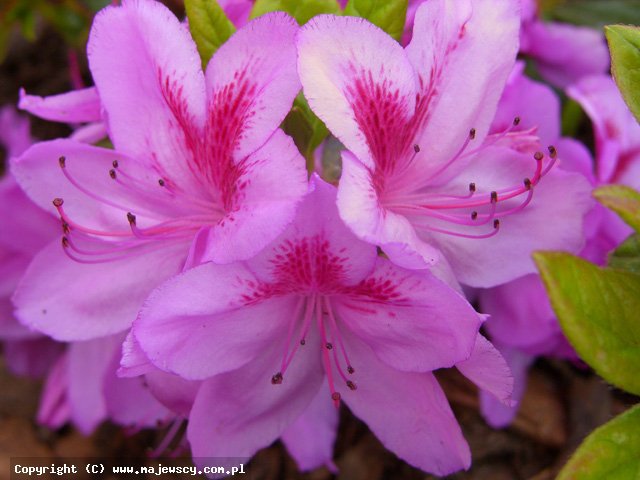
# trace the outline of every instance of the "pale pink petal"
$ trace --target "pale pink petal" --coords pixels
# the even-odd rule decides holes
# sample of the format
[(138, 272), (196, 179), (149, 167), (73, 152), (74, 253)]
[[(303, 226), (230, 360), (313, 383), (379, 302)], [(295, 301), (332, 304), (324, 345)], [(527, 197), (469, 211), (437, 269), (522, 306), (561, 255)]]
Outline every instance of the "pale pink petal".
[(292, 297), (270, 297), (268, 287), (260, 283), (252, 273), (241, 264), (224, 265), (204, 264), (173, 278), (155, 290), (146, 302), (134, 325), (134, 335), (151, 362), (159, 368), (191, 380), (198, 380), (235, 369), (252, 362), (267, 346), (286, 338), (287, 324), (292, 321), (296, 308), (296, 299)]
[(22, 88), (20, 92), (19, 108), (45, 120), (67, 123), (79, 123), (98, 122), (102, 120), (100, 99), (95, 86), (83, 89), (71, 91), (67, 93), (44, 97), (33, 95), (28, 95)]
[(190, 416), (187, 434), (194, 457), (207, 458), (247, 458), (252, 456), (256, 451), (269, 445), (275, 440), (307, 409), (319, 390), (324, 376), (320, 358), (320, 350), (317, 336), (311, 336), (306, 347), (301, 348), (288, 368), (281, 384), (272, 384), (271, 378), (280, 367), (281, 344), (277, 342), (265, 347), (258, 358), (238, 370), (218, 375), (204, 382), (199, 391)]
[(337, 203), (341, 218), (351, 229), (356, 236), (369, 243), (380, 245), (383, 249), (396, 264), (408, 268), (424, 268), (437, 262), (440, 255), (437, 250), (418, 238), (411, 224), (405, 217), (385, 209), (378, 197), (371, 170), (358, 161), (350, 152), (344, 151), (342, 155), (342, 175), (338, 190)]
[(116, 374), (120, 356), (117, 348), (108, 366), (103, 387), (106, 409), (109, 420), (124, 426), (148, 427), (155, 428), (160, 422), (172, 417), (171, 412), (158, 401), (151, 393), (143, 377), (125, 378), (119, 378)]
[[(503, 132), (510, 128), (514, 131), (520, 131), (532, 129), (544, 145), (555, 145), (560, 134), (560, 101), (551, 88), (541, 83), (529, 79), (523, 72), (524, 64), (518, 61), (507, 83), (500, 100), (496, 114), (491, 125), (491, 132)], [(514, 118), (520, 119), (517, 128), (513, 129)]]
[(35, 254), (61, 232), (58, 222), (54, 216), (46, 212), (31, 201), (18, 185), (11, 174), (7, 174), (0, 182), (0, 216), (3, 224), (0, 230), (0, 244), (2, 248), (14, 252), (19, 252), (30, 257)]
[(306, 97), (315, 113), (321, 118), (336, 137), (362, 162), (372, 169), (377, 162), (380, 169), (383, 164), (392, 164), (405, 147), (410, 144), (410, 130), (406, 128), (414, 112), (417, 87), (413, 70), (401, 46), (384, 32), (363, 19), (322, 15), (312, 19), (302, 28), (297, 40), (298, 52), (298, 68)]
[(18, 114), (13, 107), (7, 107), (0, 108), (0, 144), (6, 149), (7, 159), (21, 154), (33, 143), (30, 135), (30, 125), (28, 119), (24, 116)]
[(69, 138), (82, 143), (95, 144), (102, 140), (107, 138), (108, 134), (107, 125), (103, 122), (94, 122), (78, 128), (71, 134)]
[(68, 382), (68, 399), (71, 411), (71, 419), (74, 424), (83, 434), (88, 435), (103, 421), (107, 418), (107, 411), (103, 388), (107, 373), (109, 364), (114, 355), (118, 350), (121, 337), (107, 337), (84, 342), (74, 342), (69, 345), (68, 354), (67, 378)]
[(313, 175), (309, 187), (311, 191), (298, 206), (296, 218), (280, 237), (265, 249), (264, 253), (248, 261), (249, 268), (260, 278), (266, 281), (277, 281), (282, 269), (287, 269), (287, 264), (282, 262), (283, 255), (291, 260), (301, 257), (293, 252), (292, 248), (303, 248), (302, 252), (305, 268), (301, 270), (299, 266), (293, 267), (302, 274), (306, 270), (313, 270), (313, 264), (309, 265), (305, 262), (313, 262), (314, 256), (326, 254), (336, 261), (340, 270), (340, 281), (345, 285), (354, 285), (371, 273), (375, 265), (377, 254), (375, 247), (357, 239), (338, 216), (336, 205), (336, 188), (320, 179), (317, 175)]
[(266, 141), (280, 124), (290, 109), (293, 101), (300, 89), (300, 85), (296, 71), (294, 38), (298, 30), (298, 25), (291, 17), (281, 12), (273, 12), (252, 21), (236, 33), (216, 52), (207, 66), (206, 75), (207, 93), (209, 102), (207, 124), (211, 144), (217, 149), (226, 149), (238, 161), (252, 153)]
[(546, 80), (559, 87), (564, 88), (586, 76), (605, 73), (609, 66), (609, 55), (602, 32), (592, 28), (552, 22), (547, 23), (539, 21), (535, 21), (523, 26), (523, 37), (526, 37), (523, 52), (536, 60), (536, 64), (540, 73)]
[(616, 182), (615, 174), (623, 167), (622, 157), (626, 152), (636, 150), (640, 145), (640, 128), (625, 103), (612, 78), (607, 75), (586, 77), (566, 90), (568, 95), (579, 103), (589, 116), (593, 124), (596, 144), (596, 169), (598, 180), (602, 182)]
[(128, 332), (122, 346), (122, 355), (120, 361), (120, 366), (117, 371), (117, 376), (126, 378), (143, 375), (155, 369), (155, 368), (143, 351), (133, 333), (133, 329)]
[(367, 344), (381, 361), (398, 370), (424, 372), (451, 366), (469, 357), (476, 342), (476, 336), (482, 320), (465, 298), (427, 271), (413, 272), (402, 269), (383, 259), (379, 259), (376, 270), (353, 289), (352, 293), (331, 300), (341, 324)]
[(211, 260), (217, 263), (224, 263), (251, 258), (279, 235), (294, 218), (297, 205), (308, 190), (307, 174), (304, 161), (293, 141), (280, 130), (276, 130), (264, 146), (242, 161), (233, 202), (223, 219), (211, 228), (206, 240), (207, 244), (205, 250), (201, 255), (203, 261)]
[(513, 375), (514, 382), (512, 398), (514, 405), (510, 406), (506, 405), (490, 393), (483, 390), (480, 391), (481, 410), (482, 414), (489, 425), (495, 428), (503, 428), (507, 426), (511, 423), (517, 412), (526, 388), (527, 380), (527, 371), (535, 358), (515, 349), (501, 346), (499, 351), (507, 362), (509, 368)]
[(59, 340), (85, 340), (123, 331), (130, 327), (145, 298), (163, 280), (180, 271), (185, 255), (184, 249), (174, 246), (148, 251), (119, 260), (97, 264), (84, 264), (71, 260), (64, 252), (60, 242), (56, 239), (35, 257), (16, 290), (13, 300), (16, 307), (16, 316), (26, 325)]
[(90, 68), (105, 111), (111, 138), (117, 150), (147, 162), (160, 170), (158, 177), (170, 177), (181, 185), (191, 185), (193, 181), (188, 160), (192, 159), (198, 138), (205, 121), (205, 84), (199, 55), (187, 28), (161, 3), (149, 0), (128, 0), (119, 7), (107, 7), (95, 16), (87, 48)]
[(413, 38), (406, 51), (418, 77), (422, 105), (419, 109), (424, 110), (426, 116), (421, 134), (416, 140), (424, 152), (417, 160), (416, 166), (422, 174), (439, 166), (453, 157), (468, 135), (471, 128), (475, 128), (477, 140), (481, 141), (487, 133), (505, 83), (513, 67), (518, 47), (518, 36), (520, 20), (519, 2), (512, 0), (432, 0), (421, 4), (416, 14), (413, 31)]
[[(440, 247), (443, 253), (449, 260), (460, 282), (475, 287), (488, 287), (504, 283), (536, 270), (530, 255), (534, 250), (561, 250), (578, 252), (584, 243), (583, 232), (583, 218), (595, 204), (590, 196), (591, 185), (582, 175), (563, 171), (555, 167), (534, 187), (532, 199), (528, 206), (515, 214), (500, 218), (500, 231), (490, 238), (467, 238), (434, 232), (424, 233), (424, 238)], [(484, 150), (482, 154), (476, 156), (465, 171), (446, 187), (454, 191), (464, 191), (472, 181), (486, 190), (494, 190), (520, 184), (524, 178), (532, 178), (536, 163), (530, 156), (502, 148), (491, 147)], [(526, 198), (516, 198), (503, 202), (503, 208), (518, 208)]]
[(514, 378), (505, 360), (497, 349), (482, 335), (478, 333), (474, 348), (469, 358), (456, 364), (456, 368), (466, 377), (479, 387), (482, 391), (491, 395), (505, 405), (509, 407), (514, 405), (512, 398), (514, 387)]
[(225, 13), (229, 19), (235, 26), (239, 28), (243, 26), (247, 23), (254, 2), (251, 0), (219, 0), (218, 3), (224, 9)]
[(190, 411), (195, 400), (198, 391), (202, 382), (186, 380), (176, 375), (170, 374), (155, 368), (145, 375), (145, 381), (154, 397), (166, 407), (181, 417), (188, 417)]
[(433, 474), (444, 476), (459, 470), (469, 468), (471, 461), (469, 448), (440, 386), (432, 373), (410, 373), (394, 370), (379, 361), (371, 349), (354, 338), (350, 337), (347, 344), (355, 372), (352, 378), (358, 388), (353, 391), (339, 381), (336, 385), (343, 400), (354, 414), (364, 421), (384, 446), (412, 465)]
[(336, 439), (339, 419), (338, 410), (329, 399), (331, 395), (326, 380), (305, 411), (283, 432), (281, 439), (301, 471), (309, 471), (326, 465), (331, 469), (335, 468), (332, 460), (334, 443)]

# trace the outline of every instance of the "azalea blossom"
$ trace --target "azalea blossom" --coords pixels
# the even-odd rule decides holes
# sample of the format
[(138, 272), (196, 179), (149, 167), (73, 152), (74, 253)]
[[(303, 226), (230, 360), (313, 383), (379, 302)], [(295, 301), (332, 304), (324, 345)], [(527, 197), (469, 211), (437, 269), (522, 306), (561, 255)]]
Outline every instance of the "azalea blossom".
[[(38, 204), (61, 218), (63, 235), (38, 253), (14, 295), (16, 314), (24, 324), (60, 340), (86, 340), (127, 331), (145, 297), (159, 283), (192, 264), (195, 254), (203, 261), (229, 262), (254, 255), (285, 228), (293, 217), (297, 203), (308, 190), (304, 163), (293, 142), (278, 128), (300, 87), (296, 72), (294, 38), (298, 28), (293, 19), (282, 13), (267, 14), (242, 28), (215, 53), (203, 74), (196, 48), (186, 27), (165, 7), (151, 0), (139, 0), (105, 8), (95, 18), (88, 45), (89, 62), (109, 136), (116, 150), (96, 147), (65, 139), (38, 143), (11, 164), (14, 174), (27, 194)], [(194, 243), (204, 251), (191, 251)]]
[(424, 268), (447, 261), (460, 282), (474, 287), (498, 285), (535, 270), (530, 253), (539, 248), (559, 248), (577, 251), (582, 245), (582, 218), (591, 205), (589, 184), (579, 175), (556, 169), (557, 149), (541, 144), (535, 132), (516, 131), (521, 119), (516, 115), (501, 132), (489, 132), (499, 99), (515, 61), (520, 14), (518, 1), (458, 1), (436, 0), (422, 4), (417, 11), (411, 43), (405, 49), (378, 28), (359, 18), (316, 16), (298, 34), (298, 66), (305, 95), (312, 109), (349, 150), (342, 153), (342, 175), (337, 199), (341, 217), (359, 238), (380, 246), (393, 262), (411, 268)]
[[(538, 356), (549, 356), (577, 361), (578, 356), (564, 336), (539, 276), (531, 274), (501, 286), (481, 292), (480, 303), (482, 311), (491, 315), (486, 327), (493, 341), (509, 363), (515, 379), (514, 399), (519, 401), (524, 392), (528, 367)], [(564, 139), (558, 143), (564, 143), (562, 150), (569, 151), (573, 148), (573, 154), (562, 167), (580, 172), (595, 186), (611, 183), (619, 183), (640, 189), (640, 127), (625, 104), (612, 78), (602, 75), (583, 79), (568, 89), (569, 94), (580, 103), (592, 119), (596, 144), (596, 161), (594, 170), (592, 160), (584, 147), (580, 148), (572, 140)], [(580, 253), (581, 257), (605, 266), (607, 254), (633, 232), (617, 215), (596, 203), (587, 217), (585, 225), (586, 244)], [(512, 88), (513, 92), (530, 92), (526, 95), (514, 95), (510, 103), (515, 103), (525, 111), (550, 113), (556, 120), (547, 123), (558, 137), (560, 130), (559, 122), (560, 112), (559, 103), (550, 89), (524, 78), (518, 83), (527, 82), (529, 88)], [(491, 424), (500, 428), (510, 423), (518, 409), (500, 404), (490, 397), (483, 395), (483, 412)]]
[[(338, 406), (343, 400), (356, 415), (363, 419), (386, 446), (413, 465), (441, 475), (469, 467), (471, 454), (432, 370), (456, 365), (462, 373), (506, 402), (510, 401), (511, 379), (503, 360), (478, 331), (483, 319), (458, 292), (427, 271), (407, 271), (378, 256), (375, 247), (357, 239), (341, 221), (337, 213), (335, 188), (316, 178), (314, 191), (301, 205), (294, 224), (254, 259), (230, 265), (202, 264), (170, 280), (151, 294), (134, 325), (133, 334), (150, 361), (157, 367), (190, 380), (202, 380), (189, 419), (188, 435), (194, 458), (249, 457), (284, 434), (289, 426), (302, 433), (325, 421), (320, 438), (306, 439), (305, 446), (312, 440), (332, 441), (331, 418), (326, 404)], [(303, 425), (294, 425), (302, 413), (311, 409)]]
[(607, 73), (610, 64), (609, 55), (603, 32), (590, 27), (573, 25), (557, 22), (545, 22), (540, 18), (538, 0), (522, 0), (522, 27), (520, 37), (521, 44), (520, 49), (522, 53), (534, 60), (536, 67), (544, 79), (557, 87), (564, 88), (586, 76)]

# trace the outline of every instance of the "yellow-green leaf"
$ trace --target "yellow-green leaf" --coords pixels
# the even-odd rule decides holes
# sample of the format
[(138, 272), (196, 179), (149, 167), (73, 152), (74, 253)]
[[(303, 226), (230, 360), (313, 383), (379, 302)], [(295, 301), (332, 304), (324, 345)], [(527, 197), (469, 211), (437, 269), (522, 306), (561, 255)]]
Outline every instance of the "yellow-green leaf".
[(640, 232), (640, 193), (629, 187), (621, 185), (609, 185), (598, 188), (593, 192), (593, 196), (602, 204), (606, 207), (614, 211), (630, 226), (637, 232)]
[[(618, 86), (623, 96), (625, 101), (638, 121), (640, 121), (640, 28), (631, 26), (619, 25), (611, 25), (604, 28), (611, 54), (612, 62), (612, 72)], [(635, 6), (636, 10), (640, 10), (639, 6)]]
[(197, 46), (202, 62), (204, 69), (215, 52), (236, 30), (234, 26), (216, 0), (185, 0), (185, 7), (189, 23), (190, 32)]
[(344, 11), (345, 15), (360, 17), (368, 20), (382, 29), (398, 41), (403, 33), (406, 20), (406, 16), (408, 0), (349, 0)]

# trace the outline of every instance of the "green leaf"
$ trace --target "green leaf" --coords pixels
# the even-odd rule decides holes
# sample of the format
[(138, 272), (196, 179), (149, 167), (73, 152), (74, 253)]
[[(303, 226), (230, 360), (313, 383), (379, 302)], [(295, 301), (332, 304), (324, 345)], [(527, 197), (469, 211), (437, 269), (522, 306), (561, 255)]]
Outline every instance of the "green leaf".
[(299, 150), (306, 158), (308, 171), (312, 171), (314, 167), (314, 153), (316, 149), (327, 136), (329, 132), (324, 124), (312, 111), (302, 93), (300, 93), (296, 98), (292, 109), (284, 120), (282, 127), (285, 132), (293, 138)]
[(394, 38), (399, 41), (403, 33), (406, 19), (408, 0), (349, 0), (343, 14), (364, 18), (381, 28)]
[(636, 27), (619, 25), (611, 25), (604, 28), (608, 42), (612, 60), (612, 73), (627, 105), (638, 121), (640, 121), (640, 28)]
[(556, 480), (636, 480), (640, 478), (640, 406), (637, 405), (592, 432), (580, 446), (559, 474)]
[(545, 19), (599, 28), (605, 25), (617, 23), (634, 24), (640, 24), (640, 11), (637, 0), (541, 0), (540, 5), (540, 11)]
[(626, 239), (616, 250), (609, 254), (608, 263), (610, 267), (628, 271), (638, 274), (640, 274), (640, 234), (635, 234)]
[(339, 3), (335, 0), (257, 0), (250, 14), (250, 18), (255, 18), (269, 12), (278, 11), (284, 11), (293, 17), (301, 26), (317, 15), (324, 14), (339, 14), (341, 10)]
[(189, 22), (189, 26), (191, 34), (197, 46), (202, 62), (204, 69), (217, 49), (236, 31), (234, 26), (216, 0), (185, 0), (185, 8)]
[(618, 270), (598, 267), (580, 258), (565, 253), (551, 252), (537, 252), (534, 256), (555, 312), (565, 334), (582, 359), (595, 369), (597, 373), (609, 382), (634, 394), (640, 394), (640, 325), (638, 314), (640, 310), (640, 275)]
[(629, 187), (621, 185), (607, 185), (594, 190), (593, 195), (598, 201), (606, 207), (614, 211), (630, 226), (636, 231), (640, 233), (640, 193)]

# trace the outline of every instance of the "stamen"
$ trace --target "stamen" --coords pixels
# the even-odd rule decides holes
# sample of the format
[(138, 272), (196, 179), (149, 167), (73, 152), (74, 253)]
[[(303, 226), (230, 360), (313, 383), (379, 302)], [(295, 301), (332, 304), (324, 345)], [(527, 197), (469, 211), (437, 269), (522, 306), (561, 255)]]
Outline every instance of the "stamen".
[(119, 167), (119, 163), (118, 160), (113, 160), (112, 163), (113, 168), (116, 169)]
[(109, 175), (111, 179), (115, 180), (117, 176), (116, 174), (116, 170), (115, 169), (111, 169), (110, 171), (109, 169)]
[(164, 187), (165, 185), (165, 181), (163, 179), (159, 179), (158, 182), (161, 187)]
[(271, 382), (273, 385), (277, 385), (282, 384), (283, 380), (283, 376), (281, 372), (278, 372), (272, 376)]

